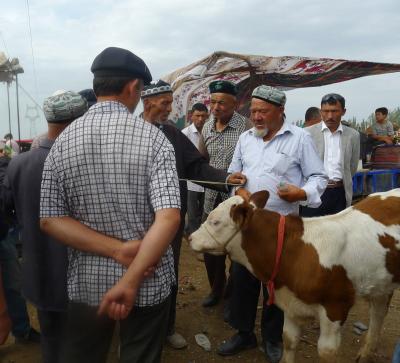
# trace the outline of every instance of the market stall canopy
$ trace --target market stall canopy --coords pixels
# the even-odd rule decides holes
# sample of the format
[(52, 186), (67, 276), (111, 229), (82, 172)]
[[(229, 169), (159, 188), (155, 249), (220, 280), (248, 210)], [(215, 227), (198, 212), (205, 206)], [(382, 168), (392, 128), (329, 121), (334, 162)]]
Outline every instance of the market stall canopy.
[(18, 58), (12, 58), (10, 61), (3, 52), (0, 52), (0, 82), (4, 82), (11, 83), (14, 79), (15, 74), (23, 73), (24, 71), (19, 62)]
[(248, 115), (248, 106), (252, 90), (260, 84), (265, 84), (285, 90), (296, 88), (321, 86), (344, 81), (365, 76), (376, 75), (400, 71), (400, 64), (379, 63), (363, 61), (352, 61), (340, 59), (296, 57), (297, 56), (270, 57), (266, 56), (237, 54), (218, 51), (190, 65), (181, 68), (161, 78), (171, 84), (174, 91), (174, 103), (172, 112), (170, 116), (179, 126), (183, 126), (188, 111), (195, 102), (209, 103), (209, 95), (208, 86), (211, 81), (218, 79), (228, 80), (237, 84), (239, 91), (239, 112)]

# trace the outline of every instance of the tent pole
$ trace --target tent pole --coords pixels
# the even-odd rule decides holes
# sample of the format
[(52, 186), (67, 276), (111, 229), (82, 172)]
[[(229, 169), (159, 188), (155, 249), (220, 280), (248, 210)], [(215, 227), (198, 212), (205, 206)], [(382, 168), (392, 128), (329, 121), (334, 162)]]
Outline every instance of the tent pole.
[[(18, 131), (18, 139), (21, 140), (20, 127), (20, 122), (19, 105), (19, 100), (18, 83), (18, 74), (15, 74), (16, 80), (16, 95), (17, 109), (17, 113)], [(21, 148), (19, 145), (20, 150), (21, 152)]]
[(11, 83), (7, 82), (7, 93), (8, 109), (8, 115), (9, 127), (9, 131), (10, 135), (12, 133), (11, 128), (11, 120), (10, 103), (10, 96), (9, 92), (10, 84)]

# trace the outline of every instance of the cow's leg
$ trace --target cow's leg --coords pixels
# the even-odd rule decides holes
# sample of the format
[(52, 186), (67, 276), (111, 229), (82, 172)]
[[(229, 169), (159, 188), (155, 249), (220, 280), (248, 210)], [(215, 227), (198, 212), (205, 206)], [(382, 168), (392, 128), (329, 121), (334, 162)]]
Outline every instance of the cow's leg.
[(288, 316), (288, 314), (285, 314), (284, 319), (284, 325), (283, 329), (284, 337), (284, 351), (283, 362), (288, 363), (295, 363), (295, 358), (296, 350), (299, 340), (301, 332), (301, 329), (297, 323), (293, 318)]
[(390, 300), (391, 300), (392, 294), (382, 296), (370, 298), (370, 318), (369, 327), (365, 342), (358, 355), (357, 360), (360, 363), (365, 363), (374, 362), (374, 357), (377, 350), (382, 327), (384, 319), (387, 313)]
[(320, 336), (318, 340), (318, 352), (320, 359), (320, 363), (333, 363), (337, 362), (337, 355), (340, 344), (341, 338), (341, 325), (339, 321), (333, 322), (327, 317), (325, 309), (322, 309), (319, 315), (320, 321)]

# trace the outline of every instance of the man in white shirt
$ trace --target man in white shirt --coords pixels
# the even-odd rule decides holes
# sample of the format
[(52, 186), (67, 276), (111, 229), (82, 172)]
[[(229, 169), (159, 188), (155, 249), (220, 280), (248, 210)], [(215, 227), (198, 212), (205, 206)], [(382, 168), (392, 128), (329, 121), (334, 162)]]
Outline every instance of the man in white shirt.
[[(242, 171), (247, 177), (247, 182), (245, 186), (247, 193), (254, 193), (261, 190), (267, 190), (271, 193), (265, 208), (285, 215), (298, 214), (299, 205), (300, 201), (314, 208), (319, 206), (321, 202), (320, 197), (325, 189), (328, 179), (321, 160), (318, 156), (313, 142), (310, 136), (306, 131), (287, 122), (284, 115), (286, 99), (286, 95), (282, 91), (262, 84), (253, 91), (250, 109), (250, 118), (254, 126), (240, 135), (232, 160), (228, 170), (232, 172)], [(232, 294), (230, 300), (230, 310), (229, 323), (238, 332), (218, 348), (217, 353), (224, 356), (233, 355), (245, 349), (257, 347), (257, 342), (254, 330), (261, 283), (245, 267), (233, 261), (231, 270), (232, 284)], [(262, 346), (269, 363), (278, 363), (282, 356), (282, 350), (283, 312), (275, 305), (265, 306), (269, 295), (263, 287), (264, 300), (261, 321)]]
[[(187, 183), (188, 195), (188, 206), (187, 212), (188, 222), (185, 228), (185, 232), (188, 236), (200, 227), (203, 210), (204, 200), (204, 188), (198, 185), (188, 181)], [(201, 133), (204, 125), (209, 115), (207, 107), (202, 103), (195, 103), (192, 108), (190, 118), (191, 124), (182, 130), (182, 131), (196, 147), (198, 150), (199, 146), (199, 141), (201, 137)]]
[(323, 204), (318, 208), (302, 208), (301, 215), (307, 217), (335, 214), (351, 205), (352, 199), (352, 177), (356, 173), (360, 154), (360, 137), (359, 132), (342, 124), (341, 119), (346, 112), (345, 105), (345, 100), (341, 95), (332, 93), (324, 96), (321, 101), (321, 113), (323, 122), (312, 126), (306, 129), (314, 140), (318, 154), (324, 162), (324, 166), (329, 178), (328, 186), (321, 198)]

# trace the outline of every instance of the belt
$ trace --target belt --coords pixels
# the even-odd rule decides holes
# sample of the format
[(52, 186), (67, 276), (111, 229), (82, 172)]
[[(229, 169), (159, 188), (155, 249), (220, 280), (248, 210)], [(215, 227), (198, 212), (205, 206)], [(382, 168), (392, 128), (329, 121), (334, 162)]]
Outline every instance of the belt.
[(327, 186), (327, 188), (336, 188), (343, 187), (343, 181), (341, 180), (329, 180)]

